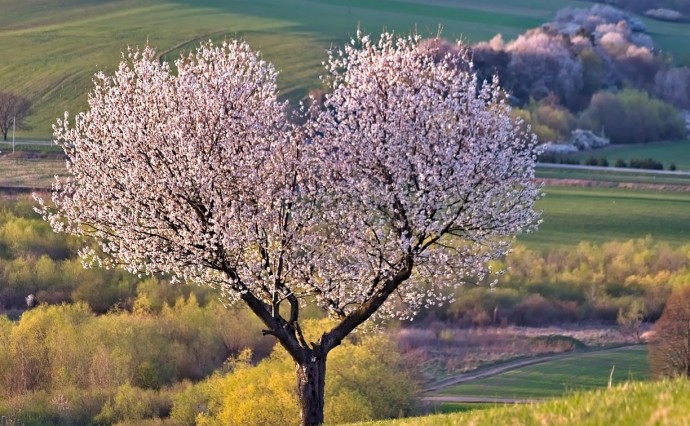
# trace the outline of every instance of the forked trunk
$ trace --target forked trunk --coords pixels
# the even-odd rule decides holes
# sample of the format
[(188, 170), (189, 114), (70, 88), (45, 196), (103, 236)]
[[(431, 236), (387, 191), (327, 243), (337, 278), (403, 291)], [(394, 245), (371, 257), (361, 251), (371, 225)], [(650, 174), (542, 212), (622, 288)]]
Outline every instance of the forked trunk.
[(324, 399), (325, 377), (326, 361), (325, 357), (311, 355), (303, 364), (297, 364), (298, 395), (300, 408), (300, 424), (303, 426), (311, 426), (322, 425), (324, 421)]

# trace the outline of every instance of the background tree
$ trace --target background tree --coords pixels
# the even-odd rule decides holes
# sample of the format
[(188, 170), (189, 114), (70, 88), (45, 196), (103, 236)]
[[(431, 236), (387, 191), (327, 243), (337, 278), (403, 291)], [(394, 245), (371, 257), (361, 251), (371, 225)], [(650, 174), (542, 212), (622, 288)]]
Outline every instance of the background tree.
[(7, 137), (10, 130), (15, 126), (21, 129), (25, 128), (24, 119), (29, 115), (31, 105), (30, 101), (26, 98), (16, 94), (8, 92), (0, 91), (0, 131), (3, 135), (4, 141), (7, 141)]
[[(276, 101), (276, 71), (243, 43), (206, 44), (176, 63), (177, 74), (159, 62), (152, 48), (128, 52), (113, 77), (98, 73), (87, 111), (78, 115), (72, 127), (66, 117), (55, 126), (55, 137), (69, 157), (70, 178), (55, 181), (52, 208), (41, 202), (41, 211), (55, 230), (94, 237), (100, 247), (83, 255), (104, 266), (120, 265), (139, 273), (171, 273), (177, 278), (219, 287), (229, 301), (241, 300), (263, 321), (266, 334), (274, 335), (297, 365), (298, 391), (302, 424), (323, 424), (326, 357), (349, 333), (376, 313), (409, 317), (422, 307), (443, 303), (448, 298), (442, 290), (468, 278), (481, 279), (487, 272), (487, 261), (507, 253), (509, 237), (534, 224), (539, 215), (532, 208), (540, 189), (534, 182), (534, 139), (514, 125), (496, 82), (478, 87), (475, 75), (467, 71), (468, 58), (451, 54), (438, 58), (428, 48), (418, 49), (419, 36), (400, 38), (385, 33), (377, 43), (360, 33), (350, 46), (329, 56), (330, 90), (323, 109), (311, 115), (303, 129), (297, 129), (286, 119), (286, 105)], [(300, 311), (306, 304), (317, 304), (338, 321), (317, 339), (305, 339), (300, 326)]]
[(616, 321), (619, 326), (620, 326), (623, 333), (631, 335), (638, 343), (642, 343), (642, 326), (646, 313), (646, 309), (643, 301), (638, 299), (639, 300), (634, 300), (626, 307), (619, 308)]
[(681, 376), (690, 377), (690, 285), (674, 290), (668, 300), (661, 316), (655, 324), (653, 329), (654, 333), (650, 343), (650, 362), (653, 375), (659, 377), (672, 377)]

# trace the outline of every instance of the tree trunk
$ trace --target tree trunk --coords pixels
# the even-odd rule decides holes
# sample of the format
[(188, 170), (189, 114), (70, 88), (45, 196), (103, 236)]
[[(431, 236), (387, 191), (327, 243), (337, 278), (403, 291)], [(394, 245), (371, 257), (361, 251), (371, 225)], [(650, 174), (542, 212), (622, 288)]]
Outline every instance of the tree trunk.
[(298, 385), (297, 389), (300, 407), (300, 424), (303, 426), (315, 426), (322, 425), (324, 421), (324, 399), (325, 377), (326, 361), (325, 356), (318, 356), (312, 353), (303, 364), (297, 364), (297, 377)]

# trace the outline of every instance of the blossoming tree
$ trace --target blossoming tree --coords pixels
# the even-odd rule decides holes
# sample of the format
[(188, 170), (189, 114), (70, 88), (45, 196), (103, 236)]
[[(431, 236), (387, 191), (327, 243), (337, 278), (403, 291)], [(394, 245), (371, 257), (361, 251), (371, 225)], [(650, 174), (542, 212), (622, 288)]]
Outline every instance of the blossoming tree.
[[(72, 125), (67, 116), (55, 126), (55, 138), (67, 153), (70, 178), (55, 180), (52, 204), (41, 202), (40, 210), (56, 231), (94, 237), (99, 249), (82, 252), (84, 257), (107, 267), (120, 265), (135, 273), (168, 273), (182, 280), (217, 286), (228, 301), (242, 301), (255, 313), (296, 362), (302, 425), (323, 423), (324, 386), (327, 356), (347, 335), (374, 315), (411, 317), (420, 308), (447, 302), (449, 287), (487, 273), (487, 262), (506, 253), (511, 236), (535, 225), (539, 215), (532, 208), (540, 188), (533, 182), (534, 140), (513, 124), (496, 81), (479, 87), (468, 59), (456, 53), (440, 55), (416, 36), (397, 37), (385, 32), (377, 42), (361, 34), (341, 51), (331, 52), (327, 66), (330, 91), (322, 108), (311, 110), (305, 125), (297, 126), (287, 118), (287, 105), (276, 100), (276, 71), (244, 43), (204, 44), (196, 52), (175, 62), (176, 73), (150, 49), (129, 51), (112, 77), (97, 73), (88, 111), (79, 114)], [(315, 303), (338, 321), (315, 342), (307, 342), (300, 329), (300, 308)]]

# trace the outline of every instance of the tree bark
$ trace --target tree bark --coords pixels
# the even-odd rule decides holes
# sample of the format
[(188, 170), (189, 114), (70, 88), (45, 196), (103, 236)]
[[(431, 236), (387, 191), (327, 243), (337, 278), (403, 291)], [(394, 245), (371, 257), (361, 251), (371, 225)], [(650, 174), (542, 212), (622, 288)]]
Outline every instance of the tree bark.
[(326, 357), (312, 352), (303, 362), (297, 364), (297, 387), (300, 409), (300, 424), (303, 426), (318, 426), (323, 424), (324, 420), (324, 397), (326, 366)]

